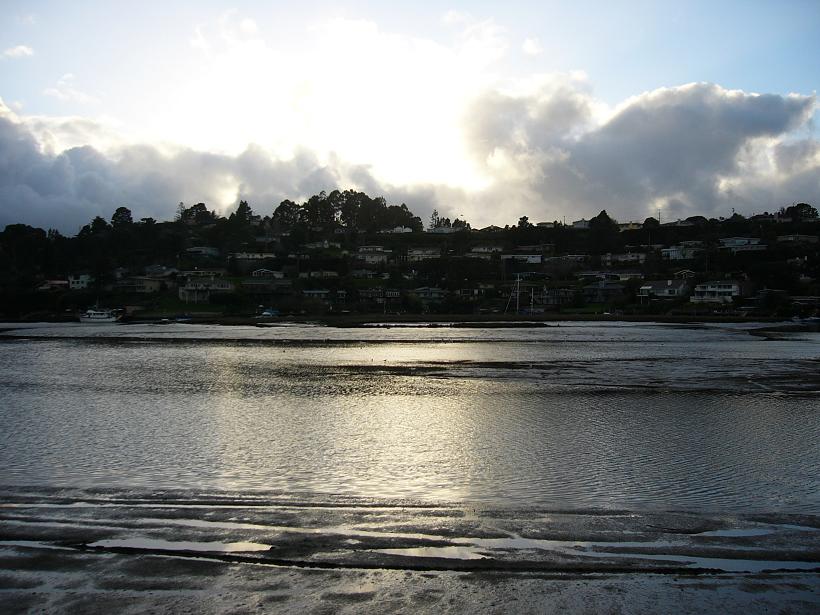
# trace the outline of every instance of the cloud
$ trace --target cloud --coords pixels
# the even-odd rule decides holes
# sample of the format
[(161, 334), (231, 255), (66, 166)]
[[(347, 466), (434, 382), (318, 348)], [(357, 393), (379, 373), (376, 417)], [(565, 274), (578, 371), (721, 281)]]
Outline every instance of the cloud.
[(538, 56), (543, 52), (543, 48), (541, 44), (537, 38), (528, 38), (524, 40), (522, 46), (522, 50), (525, 55), (532, 56)]
[(98, 98), (92, 95), (77, 89), (74, 85), (76, 78), (74, 74), (70, 73), (66, 73), (59, 79), (54, 87), (46, 88), (43, 93), (48, 96), (56, 98), (62, 101), (83, 104), (92, 104), (100, 102)]
[[(177, 203), (206, 202), (210, 207), (226, 212), (242, 198), (248, 199), (258, 212), (269, 215), (283, 198), (301, 199), (338, 186), (357, 187), (356, 177), (373, 190), (377, 185), (366, 168), (334, 160), (322, 163), (312, 152), (301, 151), (289, 159), (276, 159), (259, 146), (251, 145), (238, 156), (209, 153), (182, 147), (166, 148), (143, 144), (132, 144), (115, 147), (105, 153), (91, 146), (72, 147), (58, 153), (48, 152), (35, 136), (32, 126), (40, 130), (39, 121), (20, 118), (0, 102), (0, 229), (8, 224), (21, 222), (73, 234), (97, 214), (107, 219), (118, 206), (125, 205), (132, 209), (135, 218), (151, 216), (161, 220), (172, 218)], [(83, 135), (99, 126), (66, 117), (60, 124), (63, 130)]]
[(34, 55), (34, 51), (31, 47), (24, 45), (18, 45), (5, 49), (0, 56), (4, 59), (14, 59), (28, 57)]
[(818, 202), (820, 198), (820, 168), (815, 140), (787, 145), (789, 133), (808, 123), (817, 103), (813, 96), (754, 94), (725, 89), (713, 84), (697, 83), (647, 92), (626, 101), (603, 121), (595, 121), (595, 99), (568, 80), (557, 81), (534, 92), (515, 96), (489, 91), (474, 102), (465, 127), (473, 154), (493, 178), (492, 186), (472, 208), (474, 217), (489, 221), (484, 212), (487, 198), (505, 199), (511, 220), (517, 215), (554, 220), (564, 215), (591, 215), (604, 208), (621, 218), (642, 218), (660, 207), (680, 217), (697, 214), (723, 215), (733, 207), (740, 211), (771, 209), (796, 199)]
[(536, 77), (506, 89), (487, 87), (462, 110), (460, 130), (466, 162), (487, 181), (479, 188), (427, 179), (401, 182), (387, 180), (370, 165), (351, 162), (347, 156), (301, 147), (286, 156), (273, 155), (267, 147), (253, 144), (234, 154), (170, 145), (129, 143), (117, 135), (114, 125), (85, 118), (20, 117), (0, 103), (0, 225), (23, 222), (73, 233), (95, 215), (109, 217), (116, 207), (127, 204), (137, 217), (171, 218), (177, 203), (203, 201), (225, 213), (244, 197), (259, 212), (268, 215), (283, 198), (301, 199), (323, 190), (354, 188), (385, 196), (391, 204), (404, 202), (424, 220), (433, 208), (450, 217), (465, 216), (474, 226), (514, 224), (524, 214), (534, 221), (589, 217), (604, 209), (620, 220), (641, 220), (661, 206), (665, 219), (695, 215), (728, 215), (732, 208), (745, 214), (774, 209), (794, 201), (820, 203), (820, 143), (805, 132), (817, 107), (815, 96), (752, 94), (702, 82), (655, 90), (631, 98), (614, 108), (603, 108), (583, 75), (571, 74)]

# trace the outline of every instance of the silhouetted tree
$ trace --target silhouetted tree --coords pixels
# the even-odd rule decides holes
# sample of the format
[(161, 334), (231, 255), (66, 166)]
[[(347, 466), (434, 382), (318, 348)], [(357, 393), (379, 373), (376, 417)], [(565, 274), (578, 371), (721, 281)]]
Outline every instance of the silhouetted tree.
[(114, 212), (111, 219), (111, 224), (115, 229), (124, 227), (133, 224), (132, 213), (127, 207), (119, 207)]

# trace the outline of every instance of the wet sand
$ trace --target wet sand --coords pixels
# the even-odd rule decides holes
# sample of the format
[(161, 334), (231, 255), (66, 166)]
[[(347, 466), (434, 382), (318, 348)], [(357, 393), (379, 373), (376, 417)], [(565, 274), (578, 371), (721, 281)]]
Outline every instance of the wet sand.
[(820, 517), (812, 515), (717, 515), (670, 512), (507, 510), (479, 510), (456, 505), (348, 498), (294, 498), (283, 495), (250, 497), (227, 493), (78, 491), (17, 489), (0, 493), (0, 612), (164, 612), (443, 613), (676, 612), (816, 612), (820, 604)]

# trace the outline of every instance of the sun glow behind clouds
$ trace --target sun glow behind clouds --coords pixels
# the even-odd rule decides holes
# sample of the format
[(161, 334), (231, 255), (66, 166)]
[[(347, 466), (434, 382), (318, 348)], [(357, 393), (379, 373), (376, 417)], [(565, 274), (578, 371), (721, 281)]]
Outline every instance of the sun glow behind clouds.
[(278, 156), (288, 156), (305, 147), (325, 158), (336, 155), (353, 163), (372, 165), (373, 174), (389, 184), (436, 183), (480, 189), (486, 181), (471, 164), (462, 136), (463, 113), (469, 99), (492, 83), (491, 66), (504, 52), (491, 23), (472, 24), (459, 34), (452, 45), (382, 31), (372, 22), (336, 19), (309, 28), (301, 39), (299, 52), (271, 45), (265, 38), (264, 26), (230, 15), (216, 25), (195, 27), (190, 44), (197, 55), (197, 66), (171, 88), (167, 102), (150, 117), (148, 131), (154, 139), (182, 143), (195, 148), (236, 154), (255, 142)]

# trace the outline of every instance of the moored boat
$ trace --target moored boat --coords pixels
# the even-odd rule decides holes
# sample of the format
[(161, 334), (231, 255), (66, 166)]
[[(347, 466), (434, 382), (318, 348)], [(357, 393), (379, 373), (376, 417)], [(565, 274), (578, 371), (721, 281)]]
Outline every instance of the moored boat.
[(81, 323), (113, 323), (119, 321), (120, 316), (110, 309), (90, 308), (80, 315), (79, 319)]

